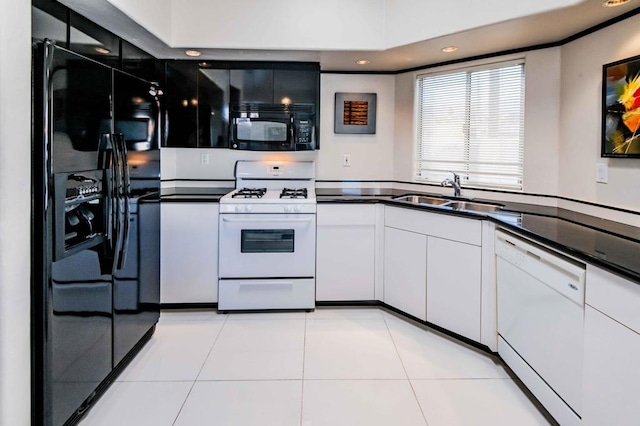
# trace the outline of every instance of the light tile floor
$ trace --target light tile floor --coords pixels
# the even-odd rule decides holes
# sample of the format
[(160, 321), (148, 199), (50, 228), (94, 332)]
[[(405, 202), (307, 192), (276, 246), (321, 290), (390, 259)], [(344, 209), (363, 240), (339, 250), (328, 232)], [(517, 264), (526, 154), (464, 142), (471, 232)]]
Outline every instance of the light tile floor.
[(377, 308), (319, 308), (312, 312), (241, 314), (219, 314), (213, 311), (163, 312), (154, 336), (84, 419), (81, 426), (116, 425), (120, 426), (203, 425), (339, 426), (343, 425), (454, 426), (508, 426), (549, 425), (544, 417), (511, 379), (500, 364), (487, 354)]

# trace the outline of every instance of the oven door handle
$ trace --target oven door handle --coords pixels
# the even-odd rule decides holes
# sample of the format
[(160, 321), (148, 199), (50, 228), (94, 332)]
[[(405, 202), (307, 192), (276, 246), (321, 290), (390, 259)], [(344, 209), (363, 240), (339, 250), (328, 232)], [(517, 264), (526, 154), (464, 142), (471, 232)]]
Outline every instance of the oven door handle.
[(248, 223), (246, 222), (255, 223), (259, 223), (257, 222), (264, 223), (295, 223), (308, 222), (312, 221), (313, 217), (303, 218), (284, 218), (278, 219), (280, 218), (272, 219), (245, 219), (224, 217), (222, 219), (223, 222), (238, 223)]

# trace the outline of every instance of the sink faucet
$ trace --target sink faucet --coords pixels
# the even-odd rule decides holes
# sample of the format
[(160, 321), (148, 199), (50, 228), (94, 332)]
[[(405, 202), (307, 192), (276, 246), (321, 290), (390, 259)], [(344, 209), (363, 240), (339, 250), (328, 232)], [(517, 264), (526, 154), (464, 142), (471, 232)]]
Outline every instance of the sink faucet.
[(460, 179), (459, 175), (454, 172), (450, 172), (453, 174), (453, 179), (449, 178), (447, 178), (441, 182), (441, 186), (452, 186), (454, 189), (454, 197), (459, 197), (461, 196), (461, 192)]

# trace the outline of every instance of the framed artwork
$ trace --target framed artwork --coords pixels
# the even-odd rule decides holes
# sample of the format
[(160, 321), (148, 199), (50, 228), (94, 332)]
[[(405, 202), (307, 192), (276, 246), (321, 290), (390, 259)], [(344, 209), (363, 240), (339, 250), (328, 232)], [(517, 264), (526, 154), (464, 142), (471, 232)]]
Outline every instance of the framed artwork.
[(343, 134), (375, 134), (376, 130), (376, 109), (377, 93), (335, 93), (335, 110), (334, 133)]
[(602, 140), (601, 157), (610, 157), (640, 158), (640, 56), (635, 57), (603, 65), (603, 72), (602, 95), (603, 101), (602, 128)]

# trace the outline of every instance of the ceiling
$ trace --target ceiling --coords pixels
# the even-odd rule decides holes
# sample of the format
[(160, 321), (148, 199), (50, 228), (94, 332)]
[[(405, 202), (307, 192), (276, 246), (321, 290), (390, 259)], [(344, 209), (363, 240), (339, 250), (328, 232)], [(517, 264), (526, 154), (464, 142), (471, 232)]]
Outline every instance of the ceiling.
[[(537, 45), (557, 42), (582, 31), (636, 9), (639, 5), (637, 0), (612, 8), (602, 8), (602, 0), (587, 0), (573, 6), (446, 35), (385, 50), (352, 51), (340, 50), (270, 50), (198, 48), (202, 53), (201, 60), (225, 60), (308, 61), (320, 62), (322, 71), (395, 71)], [(158, 58), (187, 59), (182, 48), (171, 48), (106, 0), (58, 0), (63, 4), (150, 53)], [(441, 48), (452, 45), (457, 46), (458, 50), (452, 53), (442, 53)], [(366, 65), (358, 65), (354, 62), (359, 59), (366, 59), (371, 62)], [(482, 2), (476, 2), (479, 8), (483, 7)]]

